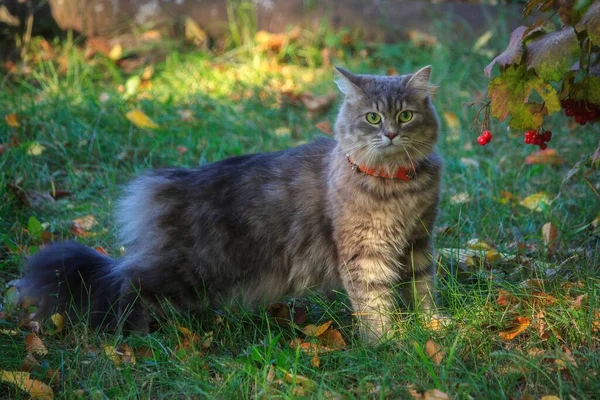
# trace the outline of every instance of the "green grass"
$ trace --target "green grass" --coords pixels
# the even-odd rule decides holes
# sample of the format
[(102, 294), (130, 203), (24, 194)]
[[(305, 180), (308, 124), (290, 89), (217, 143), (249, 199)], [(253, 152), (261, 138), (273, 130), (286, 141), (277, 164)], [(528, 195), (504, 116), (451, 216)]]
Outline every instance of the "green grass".
[[(354, 42), (354, 50), (342, 46), (332, 61), (357, 72), (384, 73), (390, 66), (403, 73), (431, 63), (434, 81), (440, 86), (435, 102), (439, 112), (457, 114), (462, 127), (452, 134), (445, 122), (440, 147), (446, 162), (443, 193), (436, 242), (438, 248), (465, 248), (469, 240), (479, 238), (504, 253), (521, 255), (516, 261), (491, 265), (475, 260), (468, 269), (451, 259), (441, 259), (439, 286), (443, 310), (455, 323), (445, 331), (430, 332), (415, 315), (405, 314), (402, 334), (395, 343), (369, 347), (355, 337), (351, 314), (342, 292), (329, 301), (314, 294), (301, 301), (308, 307), (308, 324), (333, 320), (349, 345), (344, 349), (323, 354), (318, 369), (311, 364), (311, 356), (288, 346), (292, 339), (302, 336), (297, 326), (279, 326), (262, 311), (231, 309), (194, 319), (177, 314), (163, 321), (152, 335), (124, 337), (94, 332), (78, 324), (65, 333), (44, 335), (49, 354), (42, 358), (44, 367), (60, 371), (62, 377), (52, 381), (42, 375), (38, 377), (53, 386), (57, 398), (253, 398), (409, 398), (409, 385), (417, 390), (437, 388), (456, 398), (520, 398), (525, 395), (594, 398), (600, 390), (599, 333), (593, 329), (599, 309), (599, 239), (590, 224), (599, 213), (598, 172), (587, 170), (560, 186), (569, 167), (594, 150), (598, 140), (598, 127), (567, 128), (564, 117), (551, 120), (552, 143), (566, 161), (563, 167), (525, 165), (524, 159), (534, 148), (522, 145), (522, 134), (508, 132), (503, 124), (493, 125), (494, 141), (484, 148), (477, 146), (470, 123), (475, 111), (462, 105), (487, 89), (482, 70), (490, 56), (471, 52), (472, 45), (445, 29), (436, 48), (417, 48), (409, 43), (378, 45)], [(155, 64), (150, 87), (127, 97), (118, 90), (130, 77), (101, 55), (88, 60), (68, 42), (56, 44), (57, 57), (51, 61), (31, 60), (29, 74), (2, 77), (0, 89), (0, 117), (17, 112), (21, 126), (13, 129), (0, 121), (0, 144), (17, 137), (21, 144), (0, 154), (0, 285), (18, 277), (26, 252), (34, 252), (41, 242), (25, 230), (33, 215), (57, 238), (71, 239), (71, 220), (92, 214), (98, 222), (90, 236), (77, 239), (119, 255), (111, 212), (122, 185), (145, 169), (168, 166), (190, 167), (236, 155), (287, 148), (323, 135), (313, 124), (323, 119), (334, 122), (336, 108), (311, 121), (302, 107), (280, 105), (281, 87), (321, 94), (335, 90), (332, 67), (322, 67), (320, 46), (341, 44), (336, 34), (323, 30), (324, 41), (313, 34), (314, 45), (283, 49), (280, 66), (273, 68), (272, 57), (252, 54), (247, 44), (222, 55), (180, 48)], [(26, 354), (24, 336), (0, 335), (0, 369), (15, 370)], [(497, 200), (506, 191), (520, 199), (541, 191), (560, 196), (540, 212)], [(213, 331), (214, 339), (208, 349), (177, 351), (182, 338), (176, 327), (184, 326), (201, 335)], [(138, 354), (137, 364), (116, 366), (103, 353), (102, 346), (128, 343)], [(518, 315), (533, 319), (533, 325), (509, 342), (498, 337)], [(140, 108), (160, 126), (151, 130), (135, 128), (124, 116), (132, 108)], [(551, 221), (561, 232), (556, 252), (549, 258), (541, 233), (542, 225)], [(439, 366), (430, 361), (424, 350), (427, 339), (432, 339), (446, 351)], [(501, 23), (491, 28), (496, 34), (485, 50), (499, 51), (505, 43), (506, 30)], [(73, 193), (54, 202), (40, 200), (26, 206), (19, 198), (40, 199), (53, 188)], [(514, 294), (519, 303), (504, 307), (495, 302), (500, 288)], [(297, 383), (285, 380), (285, 373), (311, 378), (317, 386), (300, 389)], [(0, 398), (28, 397), (9, 385), (0, 384)], [(0, 329), (11, 329), (19, 322), (15, 315), (7, 312)], [(38, 157), (27, 153), (27, 148), (35, 141), (46, 148)], [(451, 201), (452, 196), (467, 192), (470, 201), (460, 204)], [(539, 311), (543, 311), (547, 337), (539, 329)], [(583, 305), (577, 309), (570, 301), (584, 293)], [(61, 72), (56, 60), (63, 56), (69, 63)], [(152, 349), (150, 358), (139, 356), (143, 347)], [(554, 296), (550, 305), (543, 301), (541, 292)], [(541, 289), (529, 279), (543, 279)], [(181, 155), (176, 146), (189, 149)]]

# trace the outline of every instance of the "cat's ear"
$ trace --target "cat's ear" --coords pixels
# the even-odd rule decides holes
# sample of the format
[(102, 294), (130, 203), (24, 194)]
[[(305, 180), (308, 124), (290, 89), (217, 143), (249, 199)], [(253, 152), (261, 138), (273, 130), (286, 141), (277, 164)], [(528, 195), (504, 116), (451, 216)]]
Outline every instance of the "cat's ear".
[(336, 83), (341, 92), (348, 98), (358, 97), (362, 92), (359, 86), (361, 81), (360, 77), (344, 69), (339, 67), (335, 67), (337, 72)]
[(413, 74), (410, 78), (406, 86), (407, 88), (411, 88), (417, 93), (421, 94), (425, 97), (429, 96), (434, 97), (437, 90), (437, 86), (430, 84), (431, 66), (425, 66)]

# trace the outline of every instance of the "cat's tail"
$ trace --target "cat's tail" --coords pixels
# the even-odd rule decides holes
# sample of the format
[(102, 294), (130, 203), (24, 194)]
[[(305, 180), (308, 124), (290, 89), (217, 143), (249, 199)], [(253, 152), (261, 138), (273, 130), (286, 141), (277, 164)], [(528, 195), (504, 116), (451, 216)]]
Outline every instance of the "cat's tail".
[(113, 327), (118, 317), (118, 304), (120, 288), (124, 278), (115, 267), (117, 261), (77, 242), (63, 242), (50, 245), (34, 255), (29, 261), (26, 267), (26, 275), (13, 283), (19, 289), (22, 306), (34, 304), (37, 308), (33, 319), (40, 320), (49, 316), (56, 312), (63, 312), (71, 318), (85, 321), (93, 327), (99, 327), (104, 328)]

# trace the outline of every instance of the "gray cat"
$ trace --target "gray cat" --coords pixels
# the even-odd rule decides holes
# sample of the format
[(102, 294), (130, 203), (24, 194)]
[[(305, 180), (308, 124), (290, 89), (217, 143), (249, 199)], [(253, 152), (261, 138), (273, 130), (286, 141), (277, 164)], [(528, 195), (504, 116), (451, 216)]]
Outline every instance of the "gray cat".
[(153, 171), (130, 183), (119, 206), (117, 219), (126, 254), (116, 261), (76, 242), (54, 243), (30, 259), (26, 276), (17, 282), (23, 296), (39, 301), (38, 318), (56, 310), (85, 310), (92, 326), (110, 326), (120, 319), (128, 330), (148, 331), (149, 306), (155, 307), (162, 298), (179, 308), (195, 310), (221, 306), (232, 299), (245, 304), (263, 304), (309, 288), (343, 286), (349, 295), (364, 338), (375, 341), (391, 331), (393, 314), (399, 297), (427, 311), (433, 307), (435, 269), (432, 259), (432, 230), (437, 213), (442, 164), (436, 150), (440, 122), (431, 101), (430, 66), (412, 74), (400, 76), (355, 75), (338, 67), (338, 85), (345, 97), (335, 125), (335, 140), (321, 140), (284, 151), (235, 157), (194, 169), (165, 169)]

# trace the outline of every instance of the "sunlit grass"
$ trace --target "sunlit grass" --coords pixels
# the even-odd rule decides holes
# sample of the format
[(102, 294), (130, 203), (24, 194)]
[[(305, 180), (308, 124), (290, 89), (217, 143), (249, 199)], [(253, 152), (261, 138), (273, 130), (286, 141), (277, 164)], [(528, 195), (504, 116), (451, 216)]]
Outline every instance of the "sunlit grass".
[[(580, 174), (560, 188), (568, 167), (526, 166), (523, 158), (533, 150), (523, 145), (521, 134), (508, 132), (502, 124), (493, 125), (494, 141), (484, 148), (477, 147), (470, 120), (475, 112), (463, 105), (484, 92), (487, 82), (482, 72), (490, 57), (472, 52), (473, 44), (444, 29), (435, 48), (417, 48), (409, 43), (382, 45), (356, 42), (353, 49), (341, 47), (330, 62), (359, 72), (384, 74), (391, 67), (404, 74), (431, 63), (434, 81), (440, 87), (435, 101), (444, 127), (440, 144), (446, 165), (436, 243), (439, 248), (465, 248), (469, 240), (479, 238), (500, 251), (512, 254), (522, 253), (539, 263), (510, 263), (492, 268), (479, 260), (468, 269), (449, 259), (441, 260), (439, 285), (442, 310), (456, 322), (448, 331), (430, 332), (418, 317), (407, 312), (397, 343), (373, 348), (358, 340), (345, 296), (340, 292), (330, 300), (313, 293), (308, 299), (308, 324), (333, 320), (348, 342), (346, 350), (323, 353), (319, 369), (311, 365), (311, 356), (287, 345), (300, 334), (296, 326), (278, 326), (260, 310), (229, 309), (197, 319), (175, 314), (160, 322), (157, 331), (149, 335), (127, 337), (93, 332), (78, 324), (65, 334), (43, 338), (49, 348), (48, 367), (61, 371), (62, 379), (55, 383), (57, 398), (133, 398), (212, 397), (221, 398), (294, 397), (407, 398), (409, 384), (420, 390), (437, 388), (459, 398), (520, 398), (523, 394), (592, 397), (598, 388), (598, 333), (593, 328), (598, 305), (598, 238), (588, 226), (598, 213), (599, 200)], [(120, 253), (111, 212), (122, 185), (148, 168), (172, 166), (192, 167), (236, 155), (284, 149), (324, 135), (313, 125), (320, 120), (334, 122), (336, 107), (312, 119), (302, 106), (285, 105), (281, 92), (326, 94), (335, 90), (332, 66), (324, 66), (319, 49), (340, 39), (324, 28), (312, 47), (286, 48), (277, 56), (251, 51), (250, 43), (224, 54), (176, 50), (154, 65), (153, 75), (129, 94), (132, 76), (143, 75), (144, 65), (134, 74), (126, 74), (101, 55), (87, 61), (79, 51), (65, 43), (66, 70), (52, 60), (31, 63), (32, 72), (23, 76), (5, 76), (0, 87), (0, 117), (17, 112), (21, 126), (13, 129), (0, 122), (0, 143), (7, 143), (17, 135), (21, 144), (0, 155), (0, 239), (23, 246), (38, 245), (24, 229), (30, 216), (35, 215), (58, 238), (71, 239), (70, 222), (75, 218), (91, 214), (99, 221), (89, 237), (77, 239), (92, 246), (103, 245), (113, 256)], [(553, 144), (569, 166), (594, 149), (598, 137), (586, 127), (568, 131), (564, 119), (552, 120)], [(136, 365), (115, 366), (103, 353), (102, 345), (124, 343), (152, 348), (151, 358), (139, 357)], [(201, 335), (212, 331), (215, 339), (209, 348), (183, 358), (175, 349), (182, 342), (176, 326), (184, 326)], [(544, 311), (549, 339), (532, 327), (508, 343), (497, 336), (519, 315), (536, 319)], [(0, 335), (0, 369), (16, 369), (25, 355), (23, 338)], [(542, 191), (561, 196), (540, 213), (519, 206), (517, 201), (503, 204), (497, 200), (507, 191), (517, 199)], [(4, 283), (18, 276), (25, 254), (10, 253), (7, 246), (0, 247), (0, 280)], [(49, 193), (53, 187), (73, 193), (57, 202), (43, 201), (25, 207), (8, 185), (17, 186), (30, 195)], [(542, 225), (551, 220), (561, 231), (557, 252), (549, 258), (541, 233)], [(124, 115), (133, 108), (142, 110), (160, 126), (156, 129), (138, 129)], [(446, 353), (440, 366), (419, 355), (429, 338), (440, 344)], [(500, 288), (515, 294), (523, 302), (515, 308), (498, 306), (496, 300)], [(551, 294), (558, 302), (543, 307), (527, 303), (535, 291)], [(306, 389), (284, 380), (287, 373), (305, 376), (316, 382), (316, 388)], [(40, 156), (27, 155), (27, 143), (38, 142), (46, 148)], [(442, 114), (455, 113), (461, 125), (453, 133)], [(533, 289), (522, 282), (531, 279), (544, 279), (544, 287)], [(501, 48), (504, 36), (497, 34), (486, 50)], [(12, 387), (1, 385), (0, 396), (19, 397)], [(582, 308), (573, 308), (571, 300), (584, 293), (586, 299)], [(469, 195), (466, 203), (452, 203), (452, 197), (461, 194)], [(576, 363), (569, 362), (565, 348), (573, 352)], [(597, 174), (586, 177), (597, 187)], [(566, 289), (565, 281), (577, 285)]]

